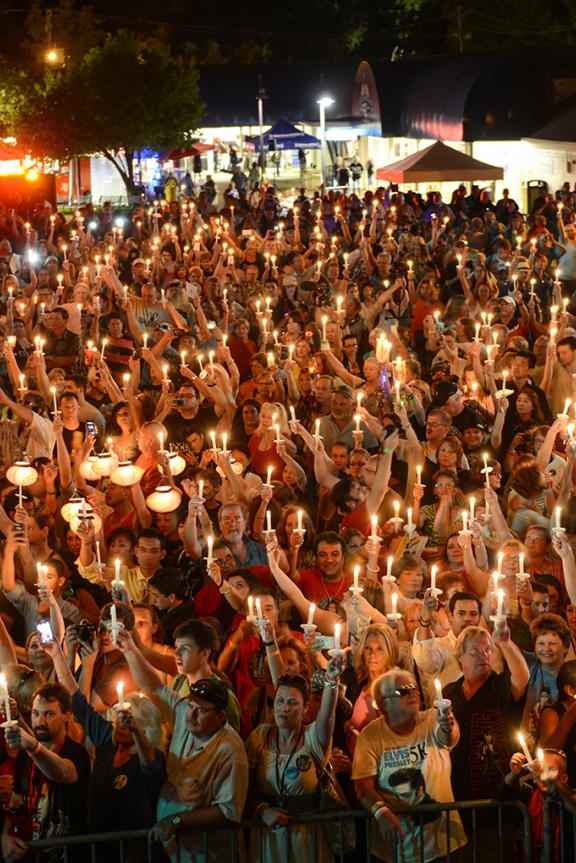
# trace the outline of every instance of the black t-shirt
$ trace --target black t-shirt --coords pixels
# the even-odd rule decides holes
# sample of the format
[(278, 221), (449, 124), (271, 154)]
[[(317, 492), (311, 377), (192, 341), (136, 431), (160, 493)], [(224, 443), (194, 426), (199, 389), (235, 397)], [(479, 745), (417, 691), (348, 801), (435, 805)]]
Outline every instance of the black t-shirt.
[(509, 759), (516, 750), (515, 734), (519, 729), (525, 697), (515, 703), (511, 689), (511, 677), (508, 671), (498, 674), (492, 671), (484, 684), (474, 694), (469, 701), (463, 693), (464, 677), (445, 687), (443, 696), (451, 700), (454, 713), (460, 728), (460, 738), (456, 747), (451, 751), (452, 771), (451, 781), (455, 799), (465, 800), (496, 797), (502, 780), (509, 771)]
[(164, 421), (164, 424), (168, 432), (168, 443), (173, 444), (176, 450), (185, 443), (188, 436), (193, 432), (198, 432), (205, 435), (210, 431), (215, 429), (218, 421), (213, 406), (202, 407), (194, 418), (185, 418), (175, 411), (167, 415)]
[(482, 416), (472, 409), (466, 406), (465, 405), (461, 413), (452, 416), (452, 426), (456, 428), (462, 433), (466, 428), (475, 426), (478, 422), (482, 422), (483, 420)]
[(85, 440), (86, 434), (86, 428), (85, 423), (79, 422), (78, 428), (71, 430), (65, 427), (63, 429), (63, 438), (67, 449), (69, 453), (79, 448)]
[(76, 783), (57, 783), (47, 779), (25, 752), (19, 751), (16, 759), (14, 781), (14, 792), (25, 798), (28, 809), (36, 826), (35, 838), (45, 838), (60, 835), (77, 835), (87, 832), (87, 810), (88, 788), (90, 776), (90, 760), (86, 749), (80, 744), (66, 737), (58, 753), (61, 758), (68, 759), (75, 765), (78, 776)]

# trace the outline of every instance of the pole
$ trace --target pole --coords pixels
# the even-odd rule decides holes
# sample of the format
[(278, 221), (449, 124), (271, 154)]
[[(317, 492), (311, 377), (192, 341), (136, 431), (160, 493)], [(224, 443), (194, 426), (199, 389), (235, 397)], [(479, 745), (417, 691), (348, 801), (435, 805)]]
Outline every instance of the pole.
[(260, 146), (259, 159), (261, 181), (264, 182), (264, 176), (265, 170), (264, 168), (265, 162), (263, 136), (263, 127), (264, 123), (263, 112), (263, 102), (267, 97), (266, 91), (262, 83), (262, 77), (258, 75), (258, 94), (257, 98), (258, 104), (259, 134), (259, 142)]
[(320, 186), (322, 192), (325, 182), (325, 110), (325, 105), (323, 100), (320, 100), (319, 105), (320, 131), (321, 146), (320, 150), (321, 156), (321, 179)]

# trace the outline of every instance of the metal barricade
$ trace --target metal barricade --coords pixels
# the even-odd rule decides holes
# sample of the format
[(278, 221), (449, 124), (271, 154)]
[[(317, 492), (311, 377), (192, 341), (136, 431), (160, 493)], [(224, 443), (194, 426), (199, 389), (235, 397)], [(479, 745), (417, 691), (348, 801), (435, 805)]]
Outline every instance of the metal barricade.
[[(530, 814), (527, 807), (521, 803), (512, 801), (476, 800), (450, 803), (434, 803), (402, 807), (402, 816), (409, 816), (422, 826), (425, 816), (436, 813), (446, 818), (447, 850), (444, 859), (449, 863), (460, 863), (464, 849), (466, 863), (483, 863), (487, 858), (483, 849), (478, 847), (477, 815), (483, 812), (493, 812), (496, 817), (496, 843), (498, 847), (498, 859), (491, 859), (489, 863), (500, 863), (503, 859), (503, 824), (509, 821), (509, 815), (515, 811), (522, 824), (523, 863), (533, 863), (533, 849)], [(283, 863), (317, 863), (317, 833), (327, 821), (338, 826), (340, 852), (333, 853), (336, 863), (371, 863), (370, 843), (373, 818), (364, 810), (344, 810), (340, 812), (316, 813), (292, 818), (288, 827), (282, 829)], [(175, 850), (169, 854), (173, 863), (181, 863), (195, 859), (186, 847), (186, 836), (191, 838), (198, 860), (222, 863), (256, 863), (246, 851), (251, 831), (257, 831), (258, 858), (265, 863), (264, 844), (265, 826), (260, 822), (245, 821), (238, 825), (222, 826), (191, 830), (179, 829), (175, 844)], [(102, 859), (105, 843), (113, 843), (117, 863), (126, 863), (128, 850), (133, 861), (135, 845), (140, 845), (141, 849), (137, 856), (138, 863), (153, 863), (154, 854), (149, 832), (144, 830), (62, 837), (30, 842), (30, 848), (35, 854), (37, 863), (41, 863), (43, 852), (48, 849), (62, 848), (63, 860), (68, 863), (73, 849), (83, 848), (82, 861), (96, 862)], [(467, 835), (468, 843), (462, 850), (450, 851), (450, 812), (470, 813), (470, 829)], [(312, 841), (308, 842), (306, 858), (295, 859), (291, 851), (290, 835), (293, 827), (306, 824), (312, 828)], [(344, 851), (344, 826), (345, 822), (353, 822), (356, 829), (356, 850), (350, 853)], [(414, 863), (424, 863), (425, 859), (423, 842), (414, 859)], [(552, 814), (549, 806), (544, 813), (544, 836), (546, 840), (546, 823), (551, 824)], [(553, 855), (546, 857), (546, 841), (540, 863), (557, 863)], [(402, 860), (398, 835), (396, 841), (396, 861)], [(113, 856), (107, 856), (107, 863), (111, 863)]]

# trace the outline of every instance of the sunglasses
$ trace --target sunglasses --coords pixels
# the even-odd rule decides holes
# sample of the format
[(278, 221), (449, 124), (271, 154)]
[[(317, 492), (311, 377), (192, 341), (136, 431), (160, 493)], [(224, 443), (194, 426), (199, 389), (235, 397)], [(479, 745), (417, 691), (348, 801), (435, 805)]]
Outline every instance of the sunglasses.
[(417, 690), (418, 688), (416, 683), (411, 683), (409, 684), (401, 685), (393, 691), (392, 695), (402, 698)]

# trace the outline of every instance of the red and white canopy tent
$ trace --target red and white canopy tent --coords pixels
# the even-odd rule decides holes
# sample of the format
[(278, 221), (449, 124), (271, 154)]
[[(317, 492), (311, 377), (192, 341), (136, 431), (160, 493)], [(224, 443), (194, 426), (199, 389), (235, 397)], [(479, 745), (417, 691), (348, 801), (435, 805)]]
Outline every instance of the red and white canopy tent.
[(461, 182), (471, 182), (503, 179), (504, 173), (502, 168), (487, 164), (438, 141), (406, 158), (376, 170), (377, 179), (396, 184), (409, 184), (452, 181)]

